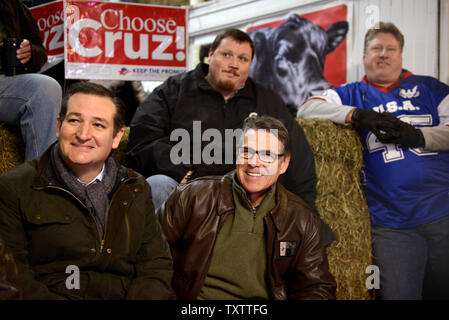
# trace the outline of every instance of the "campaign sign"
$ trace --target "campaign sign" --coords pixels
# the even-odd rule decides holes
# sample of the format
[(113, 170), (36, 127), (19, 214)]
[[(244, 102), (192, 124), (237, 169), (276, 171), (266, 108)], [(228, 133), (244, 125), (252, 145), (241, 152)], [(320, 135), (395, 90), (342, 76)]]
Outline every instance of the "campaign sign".
[(63, 1), (60, 0), (30, 8), (30, 10), (36, 21), (41, 34), (43, 44), (46, 49), (49, 63), (62, 60), (64, 56), (64, 20)]
[(152, 80), (163, 80), (168, 77), (186, 70), (187, 34), (187, 9), (180, 7), (159, 6), (142, 4), (119, 3), (92, 1), (79, 1), (65, 0), (65, 9), (65, 66), (66, 78), (79, 79)]

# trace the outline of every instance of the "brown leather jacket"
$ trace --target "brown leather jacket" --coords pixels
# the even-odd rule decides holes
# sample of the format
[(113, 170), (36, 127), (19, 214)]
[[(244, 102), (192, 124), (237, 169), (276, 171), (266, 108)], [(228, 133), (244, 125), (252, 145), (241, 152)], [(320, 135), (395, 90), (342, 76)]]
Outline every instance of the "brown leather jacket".
[[(196, 299), (202, 287), (208, 271), (216, 237), (225, 220), (234, 213), (235, 207), (232, 194), (232, 173), (223, 176), (205, 177), (179, 186), (159, 210), (158, 214), (163, 230), (171, 248), (174, 264), (174, 273), (172, 285), (179, 299)], [(293, 299), (335, 299), (336, 282), (329, 271), (325, 245), (320, 236), (321, 223), (303, 200), (288, 191), (278, 182), (276, 198), (277, 205), (265, 218), (267, 246), (267, 274), (268, 288), (271, 298), (276, 300)], [(288, 258), (280, 254), (281, 243), (296, 244), (296, 250), (290, 251)]]

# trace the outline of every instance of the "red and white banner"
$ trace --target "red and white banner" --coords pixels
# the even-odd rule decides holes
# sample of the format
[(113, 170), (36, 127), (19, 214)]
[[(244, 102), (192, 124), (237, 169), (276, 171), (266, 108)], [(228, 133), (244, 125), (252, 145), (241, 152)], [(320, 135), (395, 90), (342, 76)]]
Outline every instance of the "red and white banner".
[(47, 51), (48, 63), (52, 64), (61, 61), (64, 57), (64, 20), (63, 1), (60, 0), (29, 8), (36, 21), (40, 31), (43, 42), (43, 44)]
[(186, 71), (187, 35), (187, 8), (110, 2), (66, 0), (65, 46), (65, 66), (66, 78), (86, 79), (147, 80), (163, 80), (174, 74)]

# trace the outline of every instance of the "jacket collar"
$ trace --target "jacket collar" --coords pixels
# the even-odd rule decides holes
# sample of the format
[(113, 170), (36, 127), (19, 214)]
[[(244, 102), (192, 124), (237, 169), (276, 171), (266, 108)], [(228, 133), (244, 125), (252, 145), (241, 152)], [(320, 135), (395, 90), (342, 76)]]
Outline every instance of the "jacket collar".
[(38, 162), (37, 167), (37, 174), (33, 182), (33, 187), (44, 187), (50, 185), (55, 184), (57, 180), (52, 170), (48, 170), (50, 162), (50, 154), (52, 149), (58, 142), (54, 142), (43, 154), (40, 158), (37, 158)]
[(217, 214), (220, 216), (226, 213), (227, 212), (235, 210), (235, 205), (233, 200), (232, 189), (232, 175), (235, 170), (223, 176), (222, 177), (220, 181), (220, 188), (218, 198)]
[(282, 216), (285, 211), (286, 213), (288, 201), (287, 192), (286, 190), (278, 180), (276, 186), (276, 206), (272, 209), (270, 213), (273, 220), (273, 223), (278, 231), (282, 230), (281, 229), (282, 221)]

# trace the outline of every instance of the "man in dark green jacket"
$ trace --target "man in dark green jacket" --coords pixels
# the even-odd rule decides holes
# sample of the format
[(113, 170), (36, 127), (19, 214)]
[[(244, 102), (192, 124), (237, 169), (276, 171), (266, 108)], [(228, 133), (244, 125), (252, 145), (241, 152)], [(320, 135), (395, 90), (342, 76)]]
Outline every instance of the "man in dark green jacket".
[(117, 166), (110, 154), (113, 149), (117, 148), (124, 131), (124, 107), (108, 90), (97, 84), (82, 82), (71, 87), (63, 101), (58, 121), (57, 141), (41, 157), (25, 163), (0, 176), (0, 234), (13, 253), (19, 272), (19, 283), (25, 299), (167, 299), (171, 293), (170, 282), (172, 274), (172, 260), (168, 246), (154, 213), (150, 189), (144, 178), (132, 170)]

